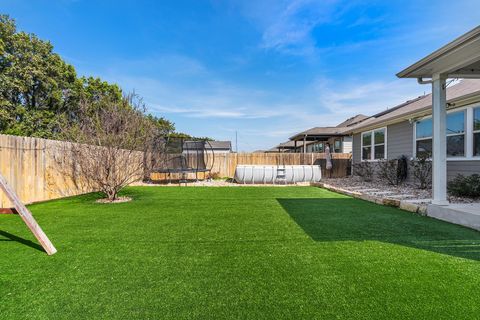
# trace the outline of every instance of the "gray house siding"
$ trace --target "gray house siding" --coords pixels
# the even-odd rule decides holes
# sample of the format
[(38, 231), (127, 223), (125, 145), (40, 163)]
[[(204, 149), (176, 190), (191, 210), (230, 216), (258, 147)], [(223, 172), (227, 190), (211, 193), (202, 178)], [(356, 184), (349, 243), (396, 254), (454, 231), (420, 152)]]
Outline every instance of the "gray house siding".
[(466, 176), (474, 174), (480, 174), (480, 160), (462, 161), (453, 161), (449, 160), (451, 161), (447, 161), (447, 177), (449, 181), (459, 174)]
[[(413, 133), (413, 124), (410, 124), (407, 120), (399, 123), (387, 126), (387, 159), (396, 159), (403, 155), (410, 159), (413, 157)], [(461, 161), (447, 160), (447, 177), (449, 181), (459, 174), (467, 176), (473, 174), (480, 174), (480, 159), (478, 160)], [(359, 133), (353, 136), (353, 164), (361, 162), (361, 134)], [(410, 166), (409, 167), (408, 182), (413, 182), (412, 172)]]
[(353, 135), (352, 157), (352, 161), (353, 163), (357, 163), (361, 162), (361, 134), (357, 134)]
[[(407, 156), (410, 159), (413, 155), (413, 124), (411, 124), (407, 121), (387, 126), (387, 155), (388, 159), (395, 159), (403, 155)], [(353, 163), (357, 163), (361, 162), (361, 134), (359, 133), (353, 136)]]
[(413, 125), (406, 121), (400, 123), (394, 124), (387, 127), (387, 155), (388, 159), (396, 159), (403, 155), (405, 155), (409, 160), (413, 155)]

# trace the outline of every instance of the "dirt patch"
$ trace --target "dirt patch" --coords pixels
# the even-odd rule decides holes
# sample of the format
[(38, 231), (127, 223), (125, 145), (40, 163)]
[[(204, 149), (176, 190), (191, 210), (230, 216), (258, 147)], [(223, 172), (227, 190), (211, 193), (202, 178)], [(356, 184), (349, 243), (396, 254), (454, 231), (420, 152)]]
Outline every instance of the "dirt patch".
[(100, 199), (96, 200), (96, 203), (109, 204), (121, 203), (128, 202), (132, 200), (132, 198), (128, 197), (118, 197), (118, 198), (112, 201), (108, 199)]

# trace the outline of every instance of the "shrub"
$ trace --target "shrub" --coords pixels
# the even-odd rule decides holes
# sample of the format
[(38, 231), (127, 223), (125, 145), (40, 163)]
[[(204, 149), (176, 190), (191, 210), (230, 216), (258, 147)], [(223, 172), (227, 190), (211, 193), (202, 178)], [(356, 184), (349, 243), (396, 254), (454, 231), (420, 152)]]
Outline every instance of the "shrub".
[(425, 189), (430, 187), (432, 178), (431, 174), (432, 168), (432, 164), (428, 157), (421, 157), (411, 161), (411, 164), (413, 173), (414, 181), (420, 189)]
[(379, 177), (390, 185), (397, 186), (406, 180), (407, 176), (408, 168), (408, 164), (405, 156), (403, 156), (398, 159), (390, 160), (383, 160), (378, 163), (379, 169)]
[(364, 181), (370, 182), (373, 178), (374, 170), (372, 163), (368, 162), (361, 162), (353, 165), (354, 170), (354, 174), (361, 177)]
[(451, 195), (456, 196), (473, 198), (480, 197), (480, 174), (475, 174), (468, 176), (464, 176), (459, 174), (453, 180), (448, 183), (448, 190)]

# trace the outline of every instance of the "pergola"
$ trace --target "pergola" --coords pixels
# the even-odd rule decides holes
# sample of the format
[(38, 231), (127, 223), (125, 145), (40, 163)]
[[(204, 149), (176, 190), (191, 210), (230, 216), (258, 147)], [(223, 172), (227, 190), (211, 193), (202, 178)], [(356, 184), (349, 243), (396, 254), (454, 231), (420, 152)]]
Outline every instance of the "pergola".
[(480, 78), (480, 25), (474, 29), (441, 48), (402, 71), (396, 75), (400, 78), (416, 78), (420, 84), (432, 84), (432, 116), (433, 122), (432, 175), (433, 199), (432, 203), (438, 205), (448, 205), (447, 195), (446, 128), (446, 112), (447, 108), (446, 97), (446, 82), (447, 78)]

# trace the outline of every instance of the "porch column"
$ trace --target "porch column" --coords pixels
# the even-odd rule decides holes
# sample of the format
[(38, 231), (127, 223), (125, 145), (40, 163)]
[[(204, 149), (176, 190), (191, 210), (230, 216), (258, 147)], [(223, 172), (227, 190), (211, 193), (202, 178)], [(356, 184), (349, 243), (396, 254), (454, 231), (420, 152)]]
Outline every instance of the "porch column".
[(304, 136), (303, 145), (303, 153), (306, 153), (306, 141), (307, 135)]
[(436, 74), (432, 78), (432, 112), (433, 126), (432, 173), (433, 204), (440, 205), (447, 205), (447, 186), (446, 137), (446, 76)]

